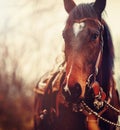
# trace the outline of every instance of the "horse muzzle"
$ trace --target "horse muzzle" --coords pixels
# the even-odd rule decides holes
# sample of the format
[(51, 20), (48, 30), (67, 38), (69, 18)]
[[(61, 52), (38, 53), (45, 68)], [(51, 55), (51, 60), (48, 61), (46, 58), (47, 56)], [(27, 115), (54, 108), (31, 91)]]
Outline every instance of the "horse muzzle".
[(66, 101), (71, 104), (78, 104), (79, 107), (79, 104), (83, 101), (89, 105), (91, 109), (92, 109), (98, 112), (102, 110), (104, 106), (104, 101), (106, 97), (106, 95), (102, 89), (97, 81), (96, 81), (90, 86), (86, 85), (85, 92), (85, 93), (84, 97), (81, 96), (82, 92), (82, 89), (80, 84), (78, 83), (77, 83), (73, 86), (68, 86), (67, 84), (63, 84), (62, 89), (62, 93), (65, 98)]

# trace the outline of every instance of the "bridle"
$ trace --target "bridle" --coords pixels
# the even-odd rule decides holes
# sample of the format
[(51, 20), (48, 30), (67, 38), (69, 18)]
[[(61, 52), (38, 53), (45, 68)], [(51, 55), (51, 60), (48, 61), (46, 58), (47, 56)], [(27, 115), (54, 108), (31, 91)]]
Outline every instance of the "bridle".
[[(93, 22), (97, 25), (98, 25), (99, 29), (99, 36), (100, 40), (99, 45), (100, 43), (100, 48), (96, 61), (94, 69), (94, 72), (88, 76), (88, 78), (86, 82), (86, 86), (88, 87), (92, 85), (90, 84), (96, 81), (96, 77), (97, 77), (101, 61), (102, 57), (103, 47), (104, 42), (103, 39), (103, 34), (104, 28), (102, 24), (98, 19), (92, 18), (82, 18), (84, 19), (76, 20), (75, 19), (74, 23), (80, 23), (88, 21), (92, 21)], [(69, 95), (71, 95), (70, 91), (68, 87), (68, 81), (71, 73), (72, 65), (71, 65), (70, 69), (68, 73), (67, 75), (66, 73), (66, 83), (64, 89), (66, 93), (67, 91)], [(71, 26), (69, 25), (68, 24), (65, 28), (65, 30)]]
[[(112, 92), (110, 91), (112, 91), (110, 88), (109, 95), (110, 95), (108, 99), (107, 97), (107, 101), (105, 100), (106, 96), (106, 94), (103, 100), (101, 94), (102, 93), (104, 93), (105, 94), (102, 89), (102, 87), (100, 87), (100, 90), (98, 94), (96, 95), (95, 96), (94, 102), (93, 103), (96, 110), (95, 110), (88, 105), (85, 99), (80, 99), (79, 101), (79, 98), (76, 102), (72, 102), (72, 103), (68, 101), (66, 101), (68, 105), (69, 103), (72, 109), (72, 111), (77, 112), (82, 112), (87, 117), (92, 114), (93, 115), (98, 119), (102, 120), (107, 123), (114, 126), (119, 127), (120, 127), (120, 125), (106, 119), (101, 116), (105, 111), (109, 108), (118, 113), (119, 114), (120, 114), (120, 110), (117, 109), (111, 105), (110, 106), (111, 97), (110, 97)], [(88, 21), (88, 20), (93, 21), (99, 25), (100, 27), (100, 45), (101, 45), (98, 55), (95, 66), (95, 70), (94, 73), (90, 74), (86, 82), (86, 88), (89, 90), (93, 91), (92, 84), (94, 84), (96, 81), (97, 83), (96, 78), (99, 72), (99, 69), (102, 57), (103, 47), (104, 43), (103, 38), (104, 29), (102, 23), (102, 22), (97, 19), (93, 18), (85, 18), (78, 21), (74, 21), (79, 23), (83, 22)], [(70, 91), (68, 87), (68, 85), (66, 85), (65, 88), (66, 90), (65, 91), (69, 93), (70, 97), (71, 96)], [(64, 93), (63, 96), (65, 97)], [(68, 74), (67, 76), (69, 76)]]

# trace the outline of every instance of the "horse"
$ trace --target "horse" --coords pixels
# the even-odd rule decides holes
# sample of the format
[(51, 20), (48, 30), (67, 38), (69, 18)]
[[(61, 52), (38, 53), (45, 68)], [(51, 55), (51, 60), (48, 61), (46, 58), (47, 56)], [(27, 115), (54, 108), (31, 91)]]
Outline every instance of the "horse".
[(63, 32), (63, 36), (65, 43), (65, 47), (64, 51), (65, 57), (62, 63), (54, 71), (54, 69), (48, 72), (43, 76), (42, 76), (34, 89), (35, 93), (35, 97), (34, 108), (35, 112), (34, 117), (34, 129), (37, 130), (100, 130), (114, 130), (118, 127), (120, 127), (118, 123), (118, 117), (120, 113), (120, 106), (119, 95), (115, 84), (113, 68), (114, 70), (114, 48), (110, 31), (108, 26), (104, 19), (102, 18), (102, 14), (105, 8), (106, 4), (106, 0), (96, 0), (95, 2), (76, 5), (73, 0), (64, 0), (64, 5), (65, 9), (69, 15)]

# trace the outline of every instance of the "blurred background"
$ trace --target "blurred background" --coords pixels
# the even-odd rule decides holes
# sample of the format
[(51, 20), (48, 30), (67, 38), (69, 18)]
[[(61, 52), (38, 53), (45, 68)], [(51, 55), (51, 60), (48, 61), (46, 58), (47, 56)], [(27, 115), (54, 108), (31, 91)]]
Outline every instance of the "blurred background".
[[(54, 67), (56, 63), (56, 57), (61, 55), (64, 47), (64, 42), (62, 38), (62, 31), (64, 27), (66, 19), (68, 15), (65, 11), (63, 5), (63, 0), (0, 0), (0, 130), (33, 130), (33, 106), (34, 94), (33, 89), (42, 74)], [(115, 58), (115, 77), (117, 85), (118, 90), (120, 91), (120, 34), (120, 1), (118, 0), (110, 1), (112, 0), (107, 0), (107, 4), (106, 11), (103, 16), (105, 20), (106, 20), (110, 27), (114, 43), (116, 60)], [(76, 4), (83, 2), (93, 2), (93, 0), (75, 0)]]

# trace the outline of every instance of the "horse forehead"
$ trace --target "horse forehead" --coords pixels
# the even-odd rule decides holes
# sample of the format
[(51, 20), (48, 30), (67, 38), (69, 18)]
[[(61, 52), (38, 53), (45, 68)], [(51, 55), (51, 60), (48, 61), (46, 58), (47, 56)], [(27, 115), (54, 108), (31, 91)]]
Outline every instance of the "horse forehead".
[(73, 25), (73, 31), (76, 37), (80, 31), (81, 32), (85, 27), (89, 27), (87, 28), (91, 29), (89, 28), (94, 29), (92, 28), (96, 29), (100, 29), (100, 24), (96, 21), (91, 21), (87, 20), (89, 21), (77, 22), (76, 21)]
[(85, 22), (80, 22), (82, 23), (74, 23), (73, 26), (73, 31), (75, 35), (76, 37), (80, 31), (81, 32), (84, 28), (85, 26)]

